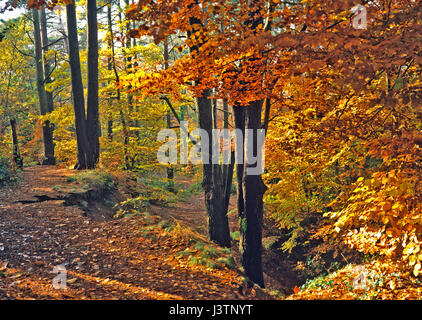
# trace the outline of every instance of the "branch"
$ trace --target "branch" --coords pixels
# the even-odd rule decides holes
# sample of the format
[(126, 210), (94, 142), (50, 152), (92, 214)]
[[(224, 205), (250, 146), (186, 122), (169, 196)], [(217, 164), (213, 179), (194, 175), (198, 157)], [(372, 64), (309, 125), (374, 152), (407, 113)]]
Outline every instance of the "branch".
[(353, 93), (347, 100), (340, 114), (337, 118), (335, 125), (335, 127), (336, 127), (340, 119), (344, 113), (347, 108), (348, 105), (354, 95)]
[(32, 55), (28, 53), (26, 53), (22, 51), (18, 48), (16, 46), (13, 42), (11, 42), (13, 47), (15, 47), (13, 48), (21, 54), (25, 56), (30, 57), (35, 59), (35, 56)]
[[(164, 96), (160, 96), (160, 99), (165, 101), (169, 107), (177, 121), (178, 121), (179, 125), (180, 125), (181, 122), (179, 117), (176, 111), (172, 105), (168, 97)], [(184, 126), (180, 126), (188, 137), (191, 142), (195, 145), (197, 144), (197, 141), (194, 140)]]
[(262, 129), (265, 129), (265, 135), (268, 129), (268, 125), (270, 121), (270, 117), (271, 103), (271, 99), (267, 98), (265, 100), (265, 107), (264, 120), (262, 125)]
[(48, 48), (48, 47), (53, 45), (62, 40), (66, 39), (68, 37), (66, 36), (59, 38), (52, 42), (51, 42), (46, 45), (42, 47), (42, 50), (44, 50)]
[(43, 83), (45, 84), (50, 78), (52, 74), (55, 70), (57, 66), (57, 52), (55, 52), (55, 64), (53, 68), (50, 72), (44, 79)]

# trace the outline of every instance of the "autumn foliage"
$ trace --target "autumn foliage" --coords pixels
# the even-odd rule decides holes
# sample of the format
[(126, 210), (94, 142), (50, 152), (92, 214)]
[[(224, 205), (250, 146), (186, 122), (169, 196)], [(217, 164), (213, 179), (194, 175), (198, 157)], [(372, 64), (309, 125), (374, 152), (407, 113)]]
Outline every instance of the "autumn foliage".
[[(210, 98), (217, 108), (222, 100), (231, 106), (231, 110), (250, 110), (255, 103), (262, 107), (256, 117), (266, 131), (266, 167), (262, 178), (268, 188), (264, 194), (265, 216), (286, 236), (280, 248), (284, 252), (290, 252), (300, 245), (309, 230), (333, 250), (339, 242), (353, 252), (360, 252), (371, 260), (371, 268), (409, 273), (413, 280), (422, 274), (422, 121), (422, 1), (391, 0), (371, 1), (325, 0), (281, 1), (140, 0), (125, 4), (125, 18), (116, 26), (100, 26), (105, 35), (105, 44), (100, 51), (100, 120), (103, 132), (100, 138), (101, 148), (100, 166), (115, 170), (129, 170), (140, 174), (161, 172), (164, 168), (154, 159), (159, 145), (156, 140), (157, 132), (164, 127), (172, 128), (180, 125), (178, 117), (186, 117), (193, 129), (200, 126), (194, 99)], [(56, 156), (63, 163), (69, 164), (75, 161), (76, 147), (71, 105), (66, 87), (69, 83), (68, 65), (64, 53), (48, 88), (65, 102), (56, 103), (56, 110), (36, 119), (55, 123)], [(27, 1), (30, 9), (45, 5), (50, 8), (71, 3), (71, 1)], [(37, 145), (35, 139), (24, 142), (24, 155), (35, 157)], [(338, 280), (351, 274), (343, 270), (332, 277)], [(15, 50), (1, 48), (4, 56), (16, 55)], [(234, 112), (230, 112), (228, 126), (235, 127)], [(357, 4), (366, 15), (357, 21)], [(39, 126), (26, 125), (28, 129), (40, 135)], [(11, 96), (17, 96), (25, 90), (14, 87)], [(86, 52), (81, 50), (82, 65), (86, 69)], [(33, 110), (29, 108), (23, 118), (32, 119)], [(18, 106), (28, 102), (13, 98)], [(170, 56), (163, 48), (171, 44)], [(2, 143), (1, 150), (7, 149), (7, 143)], [(336, 297), (348, 295), (342, 291)], [(187, 169), (178, 166), (180, 173)], [(7, 66), (2, 57), (0, 64)], [(8, 107), (2, 113), (9, 114)], [(2, 88), (7, 85), (0, 80)]]

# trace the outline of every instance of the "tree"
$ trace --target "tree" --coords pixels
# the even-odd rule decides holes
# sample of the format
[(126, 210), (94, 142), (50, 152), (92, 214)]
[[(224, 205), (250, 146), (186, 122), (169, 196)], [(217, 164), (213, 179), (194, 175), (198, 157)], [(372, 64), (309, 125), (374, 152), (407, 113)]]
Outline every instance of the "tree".
[[(168, 36), (164, 41), (163, 47), (164, 61), (164, 68), (167, 69), (169, 68), (169, 59), (170, 61), (169, 49)], [(170, 163), (167, 169), (168, 189), (173, 192), (174, 190), (174, 169)], [(167, 128), (171, 128), (171, 112), (172, 111), (168, 110), (165, 115), (166, 119)]]
[[(35, 57), (36, 61), (37, 82), (36, 80), (41, 115), (45, 115), (53, 110), (53, 101), (51, 93), (47, 93), (45, 89), (45, 83), (48, 82), (49, 72), (49, 68), (48, 63), (45, 59), (45, 55), (43, 55), (43, 47), (47, 49), (48, 43), (47, 32), (45, 20), (45, 11), (43, 15), (43, 28), (41, 28), (40, 17), (40, 13), (38, 9), (32, 9), (32, 14), (34, 30)], [(44, 158), (42, 163), (46, 165), (51, 165), (55, 164), (53, 132), (53, 127), (48, 120), (43, 123)]]
[[(144, 0), (129, 8), (130, 16), (140, 22), (140, 26), (131, 33), (135, 36), (151, 35), (157, 43), (169, 34), (186, 32), (185, 47), (190, 48), (190, 53), (156, 78), (157, 82), (150, 79), (144, 83), (166, 84), (168, 89), (170, 83), (189, 84), (202, 110), (201, 128), (209, 128), (210, 90), (215, 89), (214, 97), (226, 99), (235, 108), (235, 121), (239, 130), (250, 129), (255, 132), (253, 142), (239, 153), (257, 155), (257, 130), (268, 127), (272, 105), (277, 101), (277, 109), (282, 115), (281, 106), (295, 107), (287, 102), (292, 90), (288, 83), (297, 77), (319, 81), (323, 78), (331, 87), (330, 100), (354, 96), (371, 97), (367, 104), (359, 104), (361, 113), (351, 113), (356, 119), (349, 118), (348, 127), (340, 129), (344, 135), (355, 135), (360, 138), (368, 134), (360, 130), (366, 121), (372, 124), (383, 114), (386, 121), (393, 113), (398, 120), (397, 105), (401, 98), (408, 104), (411, 99), (404, 97), (410, 93), (402, 90), (403, 76), (415, 77), (411, 65), (420, 64), (420, 47), (408, 37), (420, 31), (420, 23), (416, 23), (421, 4), (398, 1), (383, 1), (379, 3), (366, 3), (368, 13), (374, 16), (371, 29), (366, 30), (353, 26), (359, 17), (348, 1), (238, 1), (174, 1), (170, 4), (159, 1)], [(245, 175), (248, 165), (237, 166), (238, 182), (238, 209), (241, 221), (243, 265), (247, 274), (254, 282), (263, 285), (260, 263), (260, 245), (263, 195), (266, 189), (259, 175)], [(328, 114), (317, 109), (312, 99), (299, 104), (311, 115), (319, 119), (325, 115), (346, 115), (349, 104), (345, 104), (343, 112), (338, 106)], [(387, 90), (374, 89), (374, 85), (379, 85), (381, 81), (386, 81)], [(204, 168), (204, 180), (207, 175), (212, 176), (212, 170)], [(413, 93), (414, 101), (418, 101), (419, 93)], [(398, 131), (399, 125), (396, 119), (393, 127)], [(380, 49), (386, 50), (391, 54), (383, 55)], [(335, 121), (330, 126), (337, 128)], [(305, 106), (311, 103), (312, 109)]]
[[(44, 73), (44, 82), (46, 86), (52, 82), (51, 77), (51, 69), (50, 64), (47, 60), (47, 53), (49, 49), (49, 42), (47, 26), (47, 18), (45, 6), (43, 6), (41, 10), (40, 21), (41, 33), (41, 37), (43, 49)], [(50, 155), (44, 160), (44, 164), (48, 164), (52, 165), (56, 164), (55, 151), (54, 149), (55, 145), (53, 138), (54, 126), (47, 120), (45, 123), (45, 130), (43, 127), (43, 135), (47, 135), (47, 140), (48, 152), (45, 152)], [(47, 104), (47, 108), (48, 112), (52, 112), (54, 109), (54, 103), (53, 94), (50, 90), (46, 90)]]
[[(178, 31), (187, 32), (186, 45), (190, 51), (188, 59), (178, 61), (171, 70), (163, 73), (166, 76), (182, 83), (186, 83), (188, 79), (195, 84), (191, 87), (196, 96), (200, 128), (206, 131), (209, 137), (213, 136), (212, 131), (214, 127), (213, 110), (211, 99), (211, 89), (216, 88), (217, 96), (227, 99), (236, 109), (245, 108), (244, 118), (234, 117), (238, 127), (244, 134), (247, 128), (255, 132), (252, 144), (243, 143), (246, 147), (239, 153), (257, 155), (260, 151), (258, 147), (257, 132), (261, 127), (261, 110), (264, 97), (258, 92), (262, 90), (262, 72), (265, 59), (261, 57), (261, 46), (252, 45), (250, 51), (244, 49), (261, 35), (257, 30), (265, 18), (260, 15), (262, 9), (256, 3), (252, 3), (245, 13), (241, 4), (224, 5), (215, 3), (211, 4), (197, 1), (193, 3), (178, 1), (166, 6), (149, 1), (141, 1), (137, 7), (133, 6), (129, 11), (131, 17), (142, 22), (138, 30), (133, 32), (134, 35), (148, 34), (153, 36), (156, 42), (160, 41), (168, 34)], [(242, 254), (242, 264), (248, 277), (263, 287), (263, 279), (261, 263), (262, 209), (262, 197), (265, 191), (265, 187), (259, 174), (254, 176), (248, 174), (248, 167), (237, 165), (238, 181), (238, 208), (242, 238), (241, 250)], [(203, 151), (203, 184), (207, 211), (210, 217), (209, 226), (210, 239), (222, 245), (230, 245), (226, 211), (226, 198), (222, 172), (220, 165), (206, 163), (207, 158), (213, 158), (212, 143)], [(242, 38), (232, 43), (227, 42), (240, 37), (234, 32), (240, 30)], [(245, 61), (238, 66), (229, 61), (233, 59), (237, 61)], [(147, 12), (139, 10), (145, 6), (150, 7)], [(243, 9), (233, 10), (235, 6)], [(252, 40), (248, 39), (245, 35), (250, 35)]]
[(79, 53), (79, 47), (77, 26), (76, 11), (74, 2), (66, 5), (67, 28), (69, 51), (69, 63), (71, 72), (71, 76), (73, 100), (77, 145), (77, 164), (75, 165), (75, 169), (91, 169), (95, 167), (95, 152), (91, 145), (88, 136), (87, 122), (85, 112), (84, 90), (83, 86)]
[(15, 165), (22, 168), (23, 164), (23, 160), (19, 138), (19, 133), (18, 122), (20, 126), (26, 118), (31, 105), (30, 101), (34, 93), (30, 85), (33, 80), (33, 75), (31, 62), (33, 61), (33, 57), (29, 53), (22, 54), (23, 52), (18, 48), (27, 48), (29, 39), (24, 36), (24, 23), (20, 20), (13, 20), (7, 22), (2, 25), (2, 32), (3, 36), (1, 40), (0, 53), (0, 89), (2, 93), (0, 100), (0, 111), (3, 115), (5, 122), (1, 124), (1, 129), (2, 135), (7, 125), (10, 125), (11, 131), (12, 159)]
[(93, 155), (92, 163), (95, 165), (99, 160), (100, 153), (99, 136), (100, 132), (99, 121), (98, 92), (99, 88), (98, 77), (98, 33), (97, 10), (96, 0), (87, 0), (87, 6), (88, 50), (88, 75), (87, 73), (88, 81), (87, 104), (87, 132), (88, 138)]

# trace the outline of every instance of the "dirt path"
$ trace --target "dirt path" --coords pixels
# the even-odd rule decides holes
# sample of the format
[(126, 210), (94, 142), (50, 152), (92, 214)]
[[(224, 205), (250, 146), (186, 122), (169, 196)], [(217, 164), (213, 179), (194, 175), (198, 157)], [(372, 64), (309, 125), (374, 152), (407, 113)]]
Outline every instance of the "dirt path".
[[(176, 203), (170, 208), (164, 208), (157, 206), (151, 206), (148, 210), (152, 213), (160, 216), (166, 219), (170, 219), (187, 226), (200, 234), (206, 239), (208, 236), (208, 217), (205, 208), (204, 195), (202, 191), (197, 194), (192, 195), (187, 202), (181, 201)], [(287, 295), (293, 293), (293, 289), (298, 283), (297, 275), (294, 271), (295, 266), (294, 261), (287, 259), (287, 254), (282, 253), (280, 250), (276, 251), (271, 250), (264, 247), (262, 257), (265, 284), (267, 288), (276, 289)], [(230, 199), (228, 216), (229, 220), (229, 227), (231, 232), (235, 232), (239, 230), (236, 195), (232, 195)], [(271, 227), (272, 223), (267, 216), (264, 222), (263, 237), (273, 238), (274, 234), (280, 234), (277, 228)], [(241, 266), (239, 247), (239, 242), (232, 240), (232, 254), (238, 266)], [(178, 184), (187, 188), (192, 184), (192, 177), (177, 176), (175, 179)]]
[[(191, 195), (188, 201), (181, 201), (172, 205), (171, 208), (164, 208), (152, 205), (149, 210), (150, 212), (158, 215), (164, 218), (173, 220), (189, 227), (205, 237), (206, 238), (208, 234), (208, 219), (205, 207), (204, 195), (202, 191), (197, 194)], [(238, 230), (238, 221), (236, 207), (236, 200), (234, 196), (230, 197), (229, 210), (229, 218), (230, 230)], [(183, 187), (187, 188), (192, 184), (191, 177), (175, 176), (175, 182)]]
[[(0, 299), (204, 299), (244, 299), (245, 297), (238, 294), (239, 278), (236, 273), (225, 269), (217, 272), (203, 268), (189, 267), (181, 259), (174, 259), (175, 255), (184, 249), (184, 243), (178, 243), (164, 236), (155, 240), (139, 237), (137, 218), (110, 220), (93, 219), (83, 214), (82, 209), (72, 206), (64, 206), (63, 201), (55, 200), (59, 195), (53, 188), (63, 183), (74, 171), (52, 167), (31, 167), (24, 170), (20, 186), (0, 189)], [(67, 289), (54, 289), (53, 280), (56, 276), (52, 269), (59, 265), (64, 265), (67, 272)], [(185, 210), (193, 210), (197, 205), (193, 204)]]

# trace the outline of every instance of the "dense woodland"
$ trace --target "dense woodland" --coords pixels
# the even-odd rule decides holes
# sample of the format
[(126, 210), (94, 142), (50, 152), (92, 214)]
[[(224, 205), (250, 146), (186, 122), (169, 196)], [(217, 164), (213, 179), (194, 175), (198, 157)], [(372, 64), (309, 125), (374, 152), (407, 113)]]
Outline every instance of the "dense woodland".
[[(184, 201), (187, 206), (195, 196), (201, 200), (197, 210), (206, 212), (205, 240), (182, 254), (191, 264), (235, 272), (239, 277), (239, 290), (272, 298), (309, 299), (421, 299), (422, 229), (422, 0), (397, 0), (361, 1), (335, 0), (269, 0), (227, 1), (175, 0), (171, 1), (131, 0), (14, 0), (1, 3), (0, 28), (0, 187), (17, 191), (34, 166), (38, 170), (67, 169), (69, 183), (101, 184), (118, 189), (125, 195), (108, 207), (114, 212), (111, 220), (143, 219), (152, 206), (158, 206), (163, 212)], [(194, 129), (203, 129), (211, 138), (213, 128), (242, 131), (242, 147), (229, 146), (229, 162), (212, 147), (216, 140), (201, 145), (202, 156), (220, 159), (220, 163), (158, 163), (157, 154), (165, 141), (157, 138), (161, 129), (177, 131), (176, 150), (198, 144)], [(265, 129), (265, 170), (260, 174), (248, 174), (249, 165), (234, 161), (239, 156), (259, 155), (258, 132)], [(7, 278), (6, 256), (0, 252), (0, 283)], [(204, 260), (205, 248), (229, 253), (226, 264), (220, 265), (221, 257), (210, 252)], [(20, 12), (17, 18), (7, 19), (7, 12)], [(244, 133), (249, 130), (255, 133), (250, 138)], [(0, 246), (7, 241), (0, 236)]]

